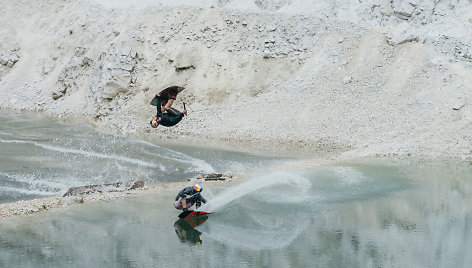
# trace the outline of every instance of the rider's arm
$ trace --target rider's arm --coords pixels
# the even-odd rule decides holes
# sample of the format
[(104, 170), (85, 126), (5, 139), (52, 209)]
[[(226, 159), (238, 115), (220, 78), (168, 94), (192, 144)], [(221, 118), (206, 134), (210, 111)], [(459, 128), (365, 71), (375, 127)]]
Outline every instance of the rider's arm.
[(170, 98), (167, 103), (163, 108), (163, 112), (164, 112), (169, 109), (170, 109), (170, 108), (172, 105), (175, 99), (176, 98)]

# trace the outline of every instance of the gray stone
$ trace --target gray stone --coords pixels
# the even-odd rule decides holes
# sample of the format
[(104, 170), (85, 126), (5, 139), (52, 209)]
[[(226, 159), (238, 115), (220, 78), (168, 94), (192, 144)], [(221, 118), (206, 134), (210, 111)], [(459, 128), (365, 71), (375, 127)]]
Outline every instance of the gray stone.
[(417, 34), (412, 32), (412, 31), (409, 27), (408, 23), (405, 22), (401, 24), (392, 29), (386, 36), (386, 40), (388, 44), (393, 46), (403, 44), (409, 42), (418, 42), (420, 38)]
[(56, 100), (64, 96), (67, 90), (67, 87), (64, 87), (63, 89), (52, 93), (52, 97), (55, 101)]
[(452, 110), (459, 110), (465, 105), (465, 101), (463, 99), (459, 98), (455, 103), (452, 108), (454, 109)]
[(233, 176), (230, 174), (212, 173), (208, 173), (210, 174), (200, 174), (196, 176), (193, 178), (189, 178), (188, 181), (196, 180), (213, 181), (224, 181), (232, 178)]
[(397, 17), (401, 19), (408, 20), (412, 15), (415, 9), (415, 5), (411, 3), (408, 1), (401, 1), (401, 3), (397, 5), (394, 9), (394, 13)]
[(176, 71), (178, 72), (189, 69), (195, 69), (195, 68), (192, 64), (180, 65), (175, 64), (174, 66), (175, 70)]

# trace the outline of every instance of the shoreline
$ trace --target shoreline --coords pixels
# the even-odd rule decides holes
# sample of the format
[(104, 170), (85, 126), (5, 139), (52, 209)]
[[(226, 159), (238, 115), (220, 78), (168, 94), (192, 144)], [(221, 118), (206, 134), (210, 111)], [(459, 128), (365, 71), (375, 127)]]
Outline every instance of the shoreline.
[[(156, 182), (144, 185), (144, 187), (130, 190), (126, 190), (114, 192), (97, 192), (84, 194), (80, 194), (75, 196), (57, 196), (18, 201), (7, 203), (0, 203), (0, 220), (15, 217), (23, 217), (29, 215), (43, 214), (60, 209), (65, 209), (76, 206), (120, 199), (138, 198), (145, 195), (156, 194), (165, 189), (171, 188), (177, 190), (195, 183), (199, 183), (206, 187), (207, 185), (230, 184), (239, 182), (246, 179), (240, 175), (228, 177), (224, 181), (212, 180), (205, 180), (198, 176), (177, 182)], [(374, 161), (387, 161), (396, 163), (401, 162), (409, 162), (413, 163), (430, 162), (446, 163), (451, 162), (458, 162), (472, 165), (472, 161), (461, 161), (457, 159), (445, 158), (441, 159), (433, 158), (429, 159), (425, 158), (397, 157), (368, 156), (368, 157), (354, 157), (345, 158), (341, 157), (307, 158), (299, 158), (295, 163), (289, 163), (283, 167), (288, 170), (326, 165), (334, 165), (338, 163), (365, 163), (366, 160)]]
[[(90, 126), (93, 130), (99, 133), (109, 135), (135, 138), (148, 142), (166, 143), (175, 146), (184, 145), (202, 148), (211, 148), (238, 152), (270, 157), (280, 157), (298, 159), (310, 159), (324, 161), (346, 161), (358, 159), (381, 158), (385, 158), (419, 160), (439, 160), (437, 161), (447, 160), (460, 161), (465, 162), (472, 161), (472, 146), (469, 153), (466, 152), (458, 153), (454, 151), (447, 153), (436, 151), (431, 148), (414, 148), (417, 146), (422, 146), (413, 144), (402, 147), (392, 144), (390, 150), (384, 148), (390, 144), (380, 144), (369, 146), (365, 144), (361, 146), (357, 145), (353, 142), (350, 144), (342, 144), (313, 142), (295, 137), (291, 140), (263, 139), (259, 139), (249, 136), (245, 136), (237, 138), (220, 138), (210, 135), (202, 134), (195, 136), (181, 128), (177, 127), (166, 129), (162, 132), (155, 129), (142, 129), (138, 127), (136, 131), (124, 133), (119, 130), (101, 126), (92, 122), (84, 116), (68, 116), (53, 114), (46, 111), (41, 111), (22, 109), (0, 108), (0, 111), (6, 113), (24, 113), (33, 112), (37, 115), (46, 117), (66, 125), (73, 125), (82, 124)], [(376, 146), (381, 148), (376, 150)]]
[(156, 194), (165, 189), (171, 188), (180, 189), (198, 182), (203, 185), (229, 184), (243, 179), (237, 177), (233, 177), (222, 181), (205, 181), (201, 179), (192, 178), (185, 182), (178, 182), (156, 183), (147, 184), (142, 188), (127, 190), (116, 192), (105, 192), (101, 193), (97, 192), (93, 193), (62, 197), (62, 196), (40, 198), (28, 200), (24, 200), (7, 203), (0, 203), (0, 220), (15, 217), (22, 217), (32, 215), (42, 214), (61, 209), (65, 209), (76, 206), (121, 199), (125, 199), (138, 198), (144, 195)]

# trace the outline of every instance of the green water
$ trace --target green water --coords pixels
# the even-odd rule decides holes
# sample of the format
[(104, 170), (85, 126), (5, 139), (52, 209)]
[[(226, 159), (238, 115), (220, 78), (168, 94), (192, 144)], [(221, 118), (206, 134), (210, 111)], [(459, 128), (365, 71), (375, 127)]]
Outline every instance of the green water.
[[(4, 219), (0, 222), (0, 267), (262, 267), (472, 267), (472, 167), (470, 163), (452, 162), (426, 162), (370, 160), (294, 170), (285, 170), (280, 159), (264, 159), (254, 156), (243, 155), (229, 152), (209, 153), (205, 155), (225, 155), (226, 159), (245, 173), (249, 179), (242, 182), (205, 185), (203, 193), (209, 202), (204, 209), (214, 213), (198, 222), (178, 222), (178, 211), (173, 208), (172, 202), (179, 189), (168, 188), (156, 194), (147, 194), (137, 198), (82, 205), (34, 215)], [(204, 161), (214, 169), (227, 168), (224, 164), (216, 164), (221, 157), (207, 157)], [(170, 150), (202, 160), (200, 151), (191, 153), (191, 147), (179, 152), (175, 148)], [(131, 153), (130, 158), (144, 160)], [(116, 156), (124, 156), (115, 151)]]
[(71, 187), (86, 185), (133, 181), (141, 180), (147, 183), (161, 182), (182, 181), (201, 173), (240, 173), (252, 169), (280, 162), (279, 157), (261, 157), (249, 154), (221, 150), (189, 147), (184, 145), (166, 144), (166, 140), (145, 141), (137, 139), (100, 134), (87, 125), (73, 125), (55, 121), (40, 115), (30, 115), (0, 112), (0, 202), (11, 202), (26, 199), (62, 195)]

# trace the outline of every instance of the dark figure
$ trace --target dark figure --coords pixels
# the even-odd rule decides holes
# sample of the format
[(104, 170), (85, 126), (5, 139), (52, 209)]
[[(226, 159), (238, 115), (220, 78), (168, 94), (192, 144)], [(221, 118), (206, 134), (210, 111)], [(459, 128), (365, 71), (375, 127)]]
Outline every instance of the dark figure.
[[(161, 112), (164, 113), (170, 109), (172, 109), (171, 107), (175, 100), (179, 92), (180, 91), (184, 89), (181, 87), (176, 86), (172, 86), (163, 90), (157, 94), (156, 94), (154, 98), (151, 102), (151, 105), (157, 106), (157, 107), (161, 106)], [(160, 105), (157, 104), (160, 103)]]
[(194, 228), (207, 220), (208, 216), (201, 216), (199, 217), (195, 217), (190, 220), (185, 219), (181, 219), (177, 220), (174, 224), (175, 231), (179, 238), (180, 238), (181, 242), (185, 242), (196, 245), (201, 245), (202, 241), (200, 237), (202, 233)]
[(179, 192), (175, 199), (174, 206), (177, 209), (181, 210), (186, 211), (192, 206), (195, 204), (197, 209), (201, 206), (201, 202), (206, 203), (206, 199), (201, 196), (202, 187), (198, 184), (192, 185), (194, 186), (184, 188), (184, 189)]
[(185, 109), (181, 112), (174, 108), (169, 107), (173, 104), (175, 99), (177, 94), (178, 94), (177, 87), (170, 87), (156, 95), (152, 101), (151, 100), (151, 105), (155, 105), (157, 110), (156, 116), (153, 117), (150, 123), (152, 127), (156, 128), (159, 124), (167, 127), (173, 126), (180, 122), (185, 114), (187, 114), (187, 110)]

